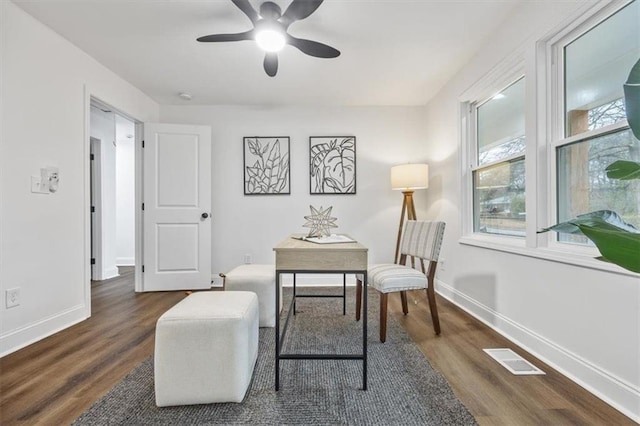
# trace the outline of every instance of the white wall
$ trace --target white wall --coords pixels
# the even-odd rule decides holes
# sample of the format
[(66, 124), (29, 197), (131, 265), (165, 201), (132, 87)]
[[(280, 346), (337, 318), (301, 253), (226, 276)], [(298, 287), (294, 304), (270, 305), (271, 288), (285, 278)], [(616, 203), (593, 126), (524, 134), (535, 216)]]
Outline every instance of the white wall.
[[(574, 380), (636, 420), (640, 420), (640, 281), (635, 277), (461, 244), (457, 241), (462, 236), (460, 214), (461, 205), (459, 97), (503, 59), (522, 48), (530, 64), (534, 57), (535, 41), (560, 23), (575, 5), (565, 2), (528, 2), (523, 4), (468, 65), (428, 104), (425, 119), (426, 139), (429, 143), (428, 158), (433, 174), (437, 176), (428, 192), (429, 218), (446, 220), (447, 224), (443, 251), (446, 267), (440, 269), (438, 291), (559, 369)], [(446, 321), (442, 327), (446, 334)]]
[(116, 216), (116, 265), (121, 266), (129, 266), (134, 265), (135, 253), (135, 150), (134, 139), (127, 136), (135, 133), (133, 123), (120, 116), (116, 116), (116, 171), (115, 175), (116, 183), (116, 206), (115, 210)]
[[(166, 122), (210, 125), (212, 129), (212, 186), (213, 190), (212, 271), (214, 275), (227, 271), (244, 262), (244, 254), (250, 254), (254, 263), (274, 263), (272, 247), (292, 232), (306, 232), (304, 216), (310, 214), (309, 205), (326, 207), (333, 206), (333, 216), (338, 218), (336, 232), (348, 233), (370, 248), (369, 257), (371, 262), (392, 261), (403, 194), (391, 190), (389, 180), (390, 166), (398, 163), (423, 161), (426, 141), (423, 124), (424, 112), (420, 107), (298, 107), (184, 106), (161, 106), (161, 121)], [(263, 196), (245, 196), (243, 188), (243, 140), (244, 136), (290, 136), (291, 195)], [(357, 195), (309, 195), (309, 136), (342, 136), (356, 135)], [(415, 196), (419, 218), (426, 206), (424, 192), (417, 192)]]
[[(158, 106), (152, 100), (11, 3), (4, 1), (0, 3), (1, 69), (0, 83), (2, 91), (0, 157), (0, 304), (0, 355), (6, 354), (86, 318), (90, 311), (88, 293), (88, 260), (84, 257), (88, 250), (88, 145), (88, 96), (93, 95), (142, 121), (158, 121)], [(60, 186), (56, 194), (42, 195), (30, 193), (30, 176), (46, 165), (59, 166)], [(5, 289), (20, 287), (20, 307), (5, 308)]]

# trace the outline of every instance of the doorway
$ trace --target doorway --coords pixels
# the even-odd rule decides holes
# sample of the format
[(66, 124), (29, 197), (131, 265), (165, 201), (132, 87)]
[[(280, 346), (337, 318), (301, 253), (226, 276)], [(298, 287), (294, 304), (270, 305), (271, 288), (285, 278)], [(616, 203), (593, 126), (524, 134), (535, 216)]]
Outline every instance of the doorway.
[(89, 126), (90, 142), (90, 214), (91, 280), (98, 282), (118, 277), (121, 270), (130, 272), (134, 268), (136, 259), (135, 252), (135, 157), (136, 123), (132, 119), (97, 100), (91, 97)]

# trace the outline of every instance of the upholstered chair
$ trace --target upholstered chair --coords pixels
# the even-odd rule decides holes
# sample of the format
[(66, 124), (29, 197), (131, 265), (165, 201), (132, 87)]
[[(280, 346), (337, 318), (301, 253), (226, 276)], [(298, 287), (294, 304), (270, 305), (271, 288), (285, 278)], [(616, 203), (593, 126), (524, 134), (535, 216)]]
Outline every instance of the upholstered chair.
[[(380, 294), (380, 342), (386, 342), (386, 332), (388, 295), (392, 292), (400, 292), (403, 311), (406, 316), (408, 309), (406, 290), (426, 289), (434, 329), (436, 334), (440, 334), (440, 326), (436, 303), (434, 287), (434, 281), (438, 258), (442, 242), (445, 226), (444, 222), (417, 221), (411, 220), (406, 223), (400, 247), (400, 256), (398, 264), (379, 264), (369, 266), (367, 275), (368, 279), (367, 284), (376, 289)], [(362, 276), (358, 276), (356, 298), (356, 320), (360, 319), (362, 300)], [(407, 265), (407, 258), (411, 256), (411, 266)], [(415, 269), (417, 259), (421, 270)], [(425, 262), (428, 262), (428, 269), (425, 268)]]

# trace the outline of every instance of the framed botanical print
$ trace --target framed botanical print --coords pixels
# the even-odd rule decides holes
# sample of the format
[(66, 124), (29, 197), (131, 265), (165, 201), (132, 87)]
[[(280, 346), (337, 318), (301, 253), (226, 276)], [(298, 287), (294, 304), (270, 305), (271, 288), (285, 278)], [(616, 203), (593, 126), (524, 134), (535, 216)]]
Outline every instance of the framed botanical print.
[(290, 137), (257, 137), (245, 137), (243, 141), (244, 179), (244, 195), (269, 195), (290, 194)]
[(352, 136), (314, 136), (309, 138), (310, 168), (310, 194), (356, 194), (356, 138)]

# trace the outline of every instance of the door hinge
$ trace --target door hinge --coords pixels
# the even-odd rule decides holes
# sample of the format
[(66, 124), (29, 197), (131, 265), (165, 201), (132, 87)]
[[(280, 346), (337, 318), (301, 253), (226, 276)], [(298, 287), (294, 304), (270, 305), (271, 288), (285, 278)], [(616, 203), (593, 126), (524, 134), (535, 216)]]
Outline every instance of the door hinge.
[(95, 206), (91, 206), (91, 211), (90, 209), (91, 213), (95, 213)]
[(142, 140), (142, 148), (146, 147), (145, 146), (145, 142), (146, 141)]
[(94, 154), (90, 154), (90, 160), (95, 160), (95, 155)]
[(90, 262), (92, 266), (93, 265), (96, 263), (96, 259), (95, 258), (91, 258)]
[(142, 208), (143, 212), (145, 209), (145, 205), (146, 204), (142, 203)]
[(143, 274), (145, 271), (145, 267), (146, 266), (142, 265), (142, 270)]

